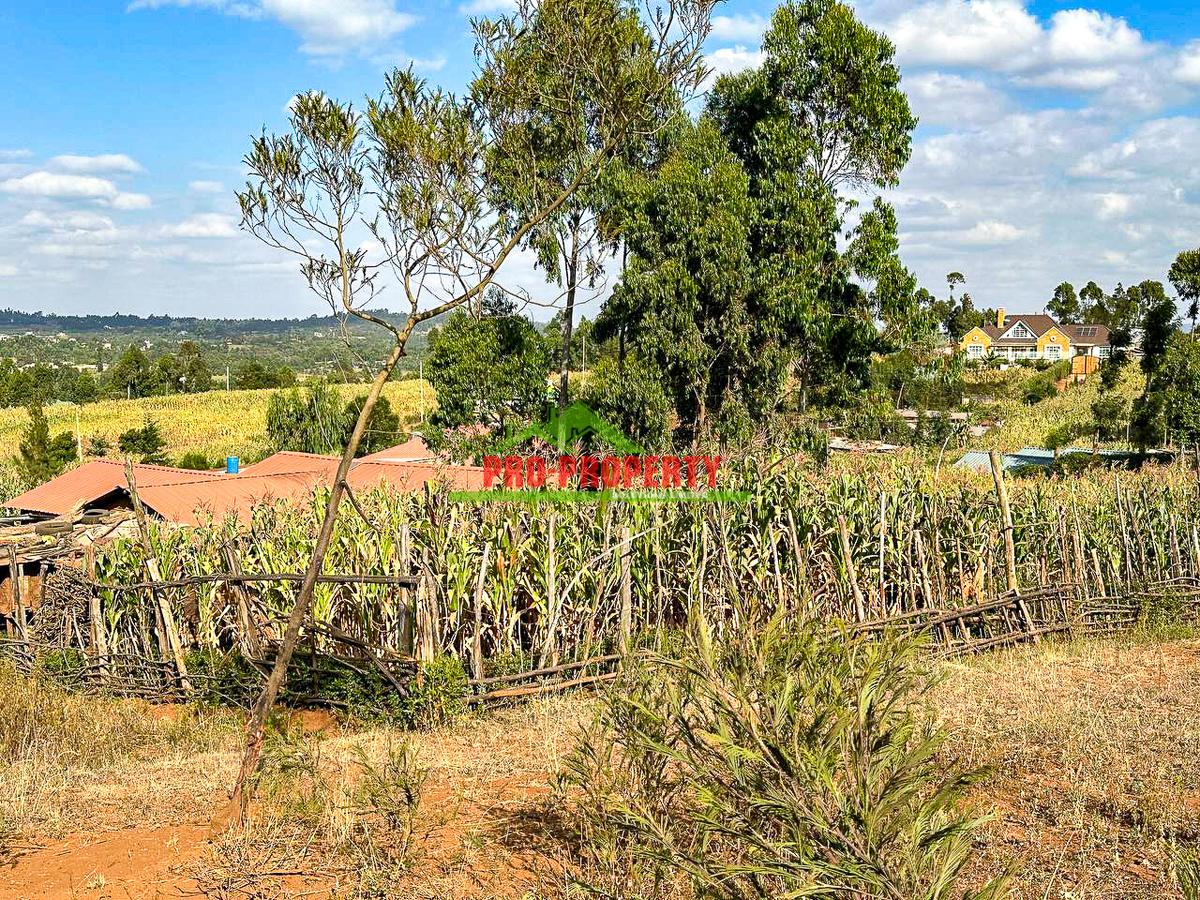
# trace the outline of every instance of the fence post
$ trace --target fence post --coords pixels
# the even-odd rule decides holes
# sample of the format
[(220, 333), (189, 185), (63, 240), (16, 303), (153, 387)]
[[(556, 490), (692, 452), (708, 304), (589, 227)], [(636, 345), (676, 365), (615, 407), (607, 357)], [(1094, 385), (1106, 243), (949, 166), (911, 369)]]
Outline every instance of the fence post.
[(865, 600), (858, 580), (857, 571), (852, 556), (847, 521), (844, 515), (839, 514), (837, 518), (839, 539), (843, 559), (853, 595), (856, 621), (860, 623), (866, 620)]
[[(250, 613), (250, 608), (245, 585), (236, 581), (226, 582), (226, 587), (234, 596), (237, 609), (237, 619), (240, 632), (240, 643), (244, 652), (254, 659), (261, 659), (262, 653), (257, 627)], [(235, 577), (243, 575), (237, 552), (227, 543), (222, 545), (221, 554), (230, 575)]]
[(620, 572), (620, 596), (621, 600), (620, 617), (620, 649), (623, 654), (629, 652), (632, 639), (632, 593), (631, 550), (632, 538), (629, 526), (623, 526), (621, 530)]
[(1019, 592), (1015, 556), (1014, 524), (1000, 455), (996, 450), (992, 450), (989, 455), (991, 469), (999, 505), (1004, 539), (1006, 582), (1008, 592), (1014, 593), (1016, 606), (1025, 628), (1032, 634), (1033, 643), (1039, 642), (1039, 636), (1032, 633), (1036, 630), (1029, 608)]
[(482, 642), (482, 610), (485, 593), (485, 580), (488, 567), (490, 552), (490, 540), (484, 544), (483, 554), (478, 577), (474, 602), (474, 625), (472, 659), (473, 676), (477, 681), (484, 677)]
[(28, 650), (28, 643), (29, 639), (26, 614), (21, 587), (21, 571), (14, 545), (8, 544), (8, 551), (11, 587), (13, 601), (14, 615), (23, 649)]
[(96, 584), (96, 552), (94, 546), (88, 546), (85, 551), (85, 560), (86, 570), (91, 589), (89, 595), (89, 617), (91, 628), (91, 640), (93, 652), (97, 659), (102, 683), (106, 682), (109, 674), (108, 643), (100, 596)]

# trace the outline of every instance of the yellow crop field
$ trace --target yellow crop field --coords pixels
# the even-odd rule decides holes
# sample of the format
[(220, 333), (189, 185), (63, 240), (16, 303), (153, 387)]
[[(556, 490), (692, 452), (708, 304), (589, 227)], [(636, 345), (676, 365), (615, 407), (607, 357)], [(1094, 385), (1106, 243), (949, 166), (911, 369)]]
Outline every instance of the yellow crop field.
[[(147, 417), (156, 422), (167, 444), (167, 454), (176, 458), (190, 451), (202, 452), (215, 462), (231, 454), (252, 461), (266, 454), (266, 409), (273, 390), (235, 390), (98, 402), (81, 406), (60, 403), (45, 407), (52, 435), (63, 431), (80, 432), (85, 449), (93, 436), (104, 437), (114, 449), (121, 433), (144, 424)], [(416, 379), (389, 383), (384, 393), (400, 417), (403, 427), (412, 427), (421, 421), (422, 383)], [(6, 462), (17, 453), (22, 431), (29, 420), (24, 408), (0, 408), (0, 461)], [(346, 400), (366, 392), (366, 385), (338, 385), (338, 389)], [(434, 393), (427, 384), (423, 386), (427, 414), (432, 409)]]

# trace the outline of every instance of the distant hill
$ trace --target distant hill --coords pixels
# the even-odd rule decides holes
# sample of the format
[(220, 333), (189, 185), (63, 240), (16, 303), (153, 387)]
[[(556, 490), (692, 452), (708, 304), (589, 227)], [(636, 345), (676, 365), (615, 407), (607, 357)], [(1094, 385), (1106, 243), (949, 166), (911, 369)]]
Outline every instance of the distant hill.
[[(281, 334), (298, 329), (336, 328), (343, 322), (341, 317), (313, 315), (305, 318), (283, 318), (277, 319), (255, 318), (244, 319), (161, 316), (141, 316), (117, 313), (110, 315), (70, 315), (5, 309), (0, 311), (0, 329), (84, 335), (114, 331), (127, 333), (143, 331), (164, 332), (185, 332), (198, 338), (219, 339), (258, 334), (262, 335)], [(401, 325), (408, 320), (405, 314), (379, 309), (370, 313)], [(350, 317), (347, 323), (351, 329), (375, 329), (372, 325)], [(433, 323), (422, 323), (416, 330), (420, 332), (428, 331)]]

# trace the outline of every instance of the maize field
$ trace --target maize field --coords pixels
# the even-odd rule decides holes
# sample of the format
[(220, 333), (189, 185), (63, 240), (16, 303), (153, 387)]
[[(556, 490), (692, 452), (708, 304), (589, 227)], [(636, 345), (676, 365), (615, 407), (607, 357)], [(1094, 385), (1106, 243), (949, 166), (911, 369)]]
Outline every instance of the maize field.
[[(816, 472), (788, 464), (770, 469), (746, 461), (731, 482), (752, 492), (746, 504), (464, 504), (435, 489), (405, 496), (376, 490), (343, 505), (326, 565), (328, 575), (416, 575), (414, 585), (319, 583), (306, 646), (331, 651), (342, 638), (391, 660), (417, 660), (454, 655), (481, 678), (498, 659), (528, 670), (586, 660), (668, 632), (694, 612), (709, 621), (716, 632), (753, 626), (780, 611), (870, 624), (937, 613), (945, 640), (970, 641), (973, 627), (965, 618), (947, 629), (945, 611), (982, 609), (1007, 618), (1018, 613), (995, 601), (1016, 587), (1028, 600), (1026, 631), (1132, 624), (1159, 594), (1190, 595), (1200, 583), (1200, 494), (1194, 473), (1178, 466), (1135, 473), (1093, 474), (1070, 480), (1007, 479), (1012, 541), (1011, 574), (1004, 526), (991, 476), (955, 471), (913, 470), (899, 459), (858, 462), (839, 471)], [(307, 506), (263, 505), (246, 528), (231, 521), (202, 528), (153, 527), (151, 537), (160, 577), (167, 581), (239, 570), (245, 574), (303, 572), (325, 500), (319, 492)], [(211, 583), (164, 589), (186, 646), (220, 652), (274, 645), (299, 587), (291, 582), (243, 587)], [(101, 587), (99, 601), (108, 653), (165, 657), (156, 647), (155, 607), (147, 590)], [(99, 585), (144, 584), (147, 570), (139, 543), (127, 540), (100, 549), (92, 576)]]

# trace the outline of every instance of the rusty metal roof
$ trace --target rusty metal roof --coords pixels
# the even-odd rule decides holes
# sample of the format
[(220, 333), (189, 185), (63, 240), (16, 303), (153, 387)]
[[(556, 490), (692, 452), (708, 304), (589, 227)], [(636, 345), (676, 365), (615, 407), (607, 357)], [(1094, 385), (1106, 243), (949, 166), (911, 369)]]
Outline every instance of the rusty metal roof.
[[(255, 504), (274, 500), (305, 501), (319, 483), (331, 481), (339, 461), (337, 457), (295, 453), (278, 453), (236, 475), (139, 464), (134, 464), (135, 482), (144, 505), (162, 518), (181, 524), (199, 525), (210, 517), (220, 519), (232, 514), (247, 522)], [(93, 460), (7, 502), (6, 506), (29, 512), (64, 515), (77, 508), (91, 506), (114, 494), (127, 501), (127, 485), (123, 463), (106, 460)], [(414, 462), (378, 460), (366, 457), (355, 462), (347, 480), (353, 489), (363, 490), (385, 485), (399, 491), (419, 490), (428, 482), (444, 483), (456, 490), (483, 490), (483, 468)]]
[(421, 436), (415, 435), (408, 440), (396, 446), (362, 457), (362, 461), (426, 461), (436, 458)]
[[(124, 462), (99, 459), (87, 463), (8, 501), (6, 506), (27, 511), (64, 515), (79, 507), (87, 507), (115, 491), (126, 489), (127, 485)], [(139, 489), (156, 485), (180, 481), (184, 475), (190, 480), (211, 480), (225, 477), (214, 473), (184, 470), (171, 467), (142, 464), (133, 464), (135, 481)]]
[(245, 466), (240, 469), (239, 475), (269, 475), (308, 472), (318, 472), (332, 475), (336, 470), (341, 458), (337, 456), (288, 451), (281, 451), (267, 457), (259, 462)]
[(324, 475), (320, 472), (294, 472), (257, 475), (228, 475), (215, 479), (202, 479), (139, 487), (139, 495), (144, 505), (165, 519), (182, 524), (196, 525), (211, 519), (220, 520), (232, 514), (247, 522), (255, 505), (276, 500), (301, 501), (310, 496), (315, 485)]

